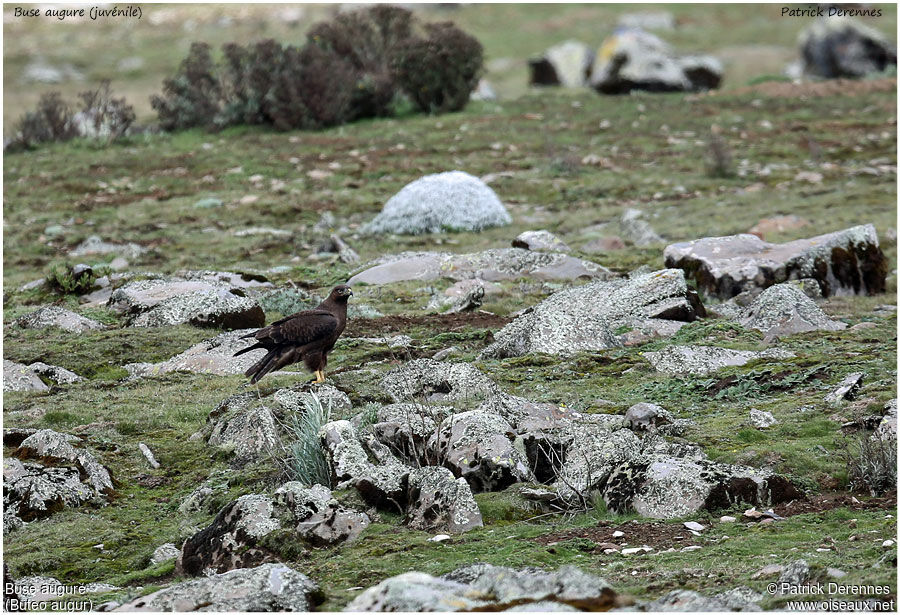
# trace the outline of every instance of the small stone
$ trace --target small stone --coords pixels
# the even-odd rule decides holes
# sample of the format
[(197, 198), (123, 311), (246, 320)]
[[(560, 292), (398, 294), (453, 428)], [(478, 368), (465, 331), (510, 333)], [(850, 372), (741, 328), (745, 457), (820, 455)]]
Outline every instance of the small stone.
[(728, 515), (720, 517), (720, 522), (725, 523), (731, 523), (736, 522), (736, 518), (732, 516), (726, 516)]
[(887, 539), (889, 540), (885, 540), (882, 544), (882, 547), (888, 548), (892, 547), (895, 543), (893, 540)]
[(849, 330), (853, 331), (877, 328), (877, 323), (872, 322), (868, 321), (864, 321), (851, 326)]
[(617, 530), (618, 531), (614, 531), (612, 535), (614, 539), (615, 538), (620, 538), (625, 536), (625, 533), (621, 531)]
[(784, 570), (784, 566), (777, 564), (770, 564), (763, 567), (750, 577), (754, 580), (763, 577), (773, 576), (777, 574), (780, 575)]
[(146, 444), (141, 441), (138, 446), (141, 452), (147, 460), (150, 465), (153, 469), (157, 469), (161, 466), (156, 460), (152, 452)]
[(438, 534), (428, 539), (429, 542), (435, 542), (437, 543), (445, 541), (450, 539), (451, 537), (450, 535), (444, 534)]
[(205, 209), (221, 207), (223, 204), (223, 200), (213, 197), (209, 197), (207, 198), (201, 199), (194, 203), (193, 208)]
[(239, 204), (244, 205), (249, 205), (254, 203), (260, 198), (256, 195), (245, 195), (239, 200)]
[(698, 522), (691, 521), (683, 523), (684, 527), (690, 530), (696, 531), (698, 532), (702, 531), (707, 528)]
[(765, 429), (777, 423), (777, 421), (771, 413), (767, 411), (761, 411), (754, 408), (750, 410), (750, 421), (753, 426), (759, 429)]
[(856, 393), (862, 384), (863, 372), (856, 372), (850, 374), (841, 381), (836, 388), (823, 398), (828, 403), (838, 403), (844, 400), (853, 399)]
[(847, 576), (847, 573), (839, 569), (828, 567), (826, 571), (827, 576), (831, 578), (839, 579)]
[(700, 545), (690, 545), (692, 546), (687, 546), (682, 549), (682, 552), (688, 552), (698, 550), (702, 548)]

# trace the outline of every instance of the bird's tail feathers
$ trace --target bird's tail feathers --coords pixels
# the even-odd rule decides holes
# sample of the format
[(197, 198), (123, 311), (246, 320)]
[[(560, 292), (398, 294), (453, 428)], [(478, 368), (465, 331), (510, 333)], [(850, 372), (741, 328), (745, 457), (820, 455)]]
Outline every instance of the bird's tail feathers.
[(238, 356), (256, 349), (265, 348), (265, 346), (261, 343), (257, 343), (257, 344), (243, 349), (233, 354), (233, 358), (234, 357)]
[(267, 354), (245, 371), (244, 375), (251, 378), (251, 383), (255, 384), (260, 379), (269, 371), (271, 371), (271, 368), (267, 370), (265, 368), (274, 363), (278, 353), (278, 349), (272, 349)]

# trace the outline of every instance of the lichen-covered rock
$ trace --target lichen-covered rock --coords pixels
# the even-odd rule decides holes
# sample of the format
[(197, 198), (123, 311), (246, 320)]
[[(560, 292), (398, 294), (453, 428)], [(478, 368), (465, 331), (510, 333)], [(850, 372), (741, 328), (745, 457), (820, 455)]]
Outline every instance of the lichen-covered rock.
[(821, 330), (835, 331), (847, 328), (846, 324), (829, 319), (821, 309), (798, 286), (783, 283), (774, 285), (764, 290), (748, 308), (741, 323), (744, 327), (759, 330), (768, 336), (775, 335), (789, 335), (808, 331)]
[(67, 369), (57, 366), (51, 365), (41, 362), (34, 362), (28, 366), (28, 369), (40, 377), (54, 382), (57, 384), (70, 384), (84, 380), (82, 377)]
[(409, 504), (406, 515), (406, 522), (411, 528), (429, 531), (448, 531), (454, 533), (462, 533), (483, 525), (482, 517), (469, 485), (464, 478), (455, 478), (451, 472), (444, 467), (428, 466), (415, 469), (409, 474)]
[(687, 287), (682, 272), (675, 270), (662, 270), (638, 275), (626, 280), (597, 281), (555, 293), (507, 325), (495, 335), (495, 341), (482, 352), (482, 357), (499, 358), (520, 356), (533, 352), (567, 355), (582, 350), (600, 350), (621, 345), (621, 341), (614, 331), (621, 327), (629, 327), (661, 335), (671, 335), (685, 322), (692, 321), (706, 313), (696, 296)]
[(416, 572), (407, 573), (390, 578), (366, 590), (347, 606), (346, 611), (402, 611), (417, 612), (440, 611), (486, 611), (493, 612), (511, 609), (526, 610), (526, 605), (559, 604), (585, 611), (606, 611), (619, 605), (618, 594), (602, 579), (586, 573), (573, 566), (564, 566), (555, 571), (545, 571), (535, 568), (516, 569), (479, 563), (458, 569), (439, 578)]
[(281, 440), (273, 410), (268, 406), (269, 402), (258, 401), (255, 393), (243, 393), (231, 396), (219, 404), (209, 415), (207, 428), (209, 432), (207, 443), (211, 445), (228, 448), (234, 453), (236, 459), (243, 463), (260, 458), (279, 449)]
[(267, 496), (252, 494), (240, 497), (223, 508), (209, 526), (185, 541), (176, 564), (177, 573), (194, 576), (201, 575), (207, 570), (220, 572), (253, 566), (273, 558), (270, 551), (258, 545), (259, 539), (282, 527), (274, 512), (273, 500)]
[(673, 423), (674, 417), (665, 409), (655, 404), (644, 402), (632, 405), (626, 412), (625, 417), (625, 423), (628, 428), (634, 431), (647, 431), (656, 429), (661, 426)]
[(24, 328), (40, 328), (53, 327), (76, 333), (92, 330), (99, 330), (105, 328), (102, 324), (92, 319), (87, 318), (69, 310), (57, 306), (49, 305), (40, 308), (15, 320), (15, 325)]
[(375, 285), (406, 281), (428, 281), (446, 278), (456, 281), (476, 278), (491, 282), (529, 278), (539, 280), (572, 280), (582, 278), (596, 278), (605, 279), (611, 276), (610, 271), (598, 264), (569, 256), (559, 252), (538, 252), (516, 247), (486, 250), (482, 252), (463, 254), (454, 254), (439, 252), (405, 253), (383, 257), (368, 264), (366, 268), (352, 276), (347, 283), (351, 285), (359, 283)]
[(93, 255), (102, 255), (113, 254), (131, 260), (137, 259), (146, 252), (146, 248), (134, 243), (120, 244), (111, 243), (103, 241), (100, 237), (95, 235), (89, 237), (68, 253), (72, 257), (77, 257)]
[(501, 393), (500, 387), (471, 364), (442, 362), (431, 359), (415, 359), (389, 372), (382, 378), (381, 387), (395, 402), (407, 402), (424, 399), (430, 402), (469, 400), (473, 401), (495, 396)]
[(4, 359), (3, 366), (3, 391), (48, 391), (49, 387), (42, 381), (38, 375), (27, 366), (19, 363)]
[(826, 79), (843, 78), (860, 78), (870, 74), (884, 71), (891, 66), (896, 66), (896, 47), (882, 33), (858, 20), (840, 16), (830, 16), (816, 20), (800, 33), (799, 40), (800, 49), (802, 56), (804, 74)]
[(254, 568), (236, 570), (176, 584), (132, 601), (113, 610), (120, 611), (150, 611), (154, 612), (169, 611), (181, 612), (200, 611), (229, 611), (262, 612), (292, 611), (309, 612), (323, 597), (318, 585), (305, 575), (279, 563), (267, 563)]
[(426, 445), (429, 439), (438, 431), (438, 426), (453, 413), (452, 407), (427, 405), (416, 403), (399, 403), (380, 407), (376, 414), (377, 422), (372, 425), (372, 431), (378, 440), (390, 448), (394, 453), (410, 462), (425, 460), (427, 452)]
[(344, 611), (357, 612), (428, 612), (471, 611), (483, 606), (487, 601), (477, 599), (469, 590), (469, 586), (464, 584), (439, 578), (420, 572), (408, 572), (387, 579), (372, 587), (368, 588), (347, 605)]
[(42, 461), (49, 460), (55, 463), (68, 463), (74, 465), (86, 483), (99, 498), (111, 495), (114, 488), (112, 478), (108, 470), (90, 453), (71, 444), (79, 441), (77, 437), (59, 433), (49, 429), (42, 429), (25, 438), (14, 453), (19, 459), (36, 459)]
[(265, 325), (265, 315), (256, 300), (247, 297), (244, 289), (220, 282), (197, 279), (170, 278), (168, 279), (141, 280), (128, 283), (112, 292), (107, 304), (109, 308), (127, 317), (131, 326), (167, 326), (180, 324), (231, 329), (256, 328)]
[(795, 355), (789, 351), (774, 348), (763, 351), (743, 351), (711, 346), (670, 346), (659, 351), (643, 353), (644, 358), (648, 360), (655, 369), (662, 372), (672, 374), (690, 374), (701, 375), (713, 372), (727, 366), (741, 366), (753, 360), (768, 358), (775, 359), (791, 358)]
[(832, 404), (841, 402), (847, 399), (852, 399), (861, 386), (864, 374), (861, 372), (854, 372), (845, 377), (837, 386), (837, 387), (825, 396), (825, 401)]
[(434, 457), (443, 461), (444, 466), (451, 470), (455, 476), (463, 477), (475, 492), (501, 490), (513, 483), (531, 480), (531, 471), (524, 456), (514, 448), (511, 440), (515, 435), (512, 426), (499, 415), (477, 410), (454, 414), (441, 425), (441, 429), (433, 434), (428, 443)]
[(226, 285), (230, 287), (246, 289), (250, 288), (255, 289), (263, 289), (274, 288), (274, 285), (269, 281), (267, 277), (259, 273), (245, 272), (227, 272), (204, 270), (183, 270), (176, 273), (177, 277), (187, 280), (197, 280)]
[(719, 595), (708, 597), (691, 590), (673, 590), (655, 600), (642, 603), (636, 606), (635, 610), (645, 612), (716, 612), (739, 611), (759, 611), (763, 610), (755, 603), (732, 596), (728, 597)]
[(767, 243), (754, 235), (746, 234), (721, 237), (710, 237), (666, 246), (664, 253), (666, 267), (681, 268), (696, 281), (698, 288), (709, 295), (727, 299), (754, 287), (765, 288), (785, 281), (803, 278), (817, 279), (824, 296), (863, 294), (875, 294), (884, 292), (888, 267), (887, 261), (880, 248), (874, 226), (868, 224), (807, 239), (802, 239), (780, 244)]
[(741, 466), (718, 464), (703, 458), (677, 457), (663, 453), (635, 457), (633, 461), (622, 464), (610, 474), (603, 491), (604, 499), (611, 510), (622, 512), (632, 510), (644, 516), (659, 519), (681, 518), (699, 511), (730, 507), (740, 502), (769, 506), (804, 497), (787, 479), (767, 471)]
[(166, 543), (161, 545), (155, 549), (150, 559), (150, 565), (156, 565), (168, 561), (177, 559), (180, 554), (180, 550), (172, 543)]
[(874, 436), (883, 440), (897, 440), (897, 399), (892, 399), (884, 406), (884, 414), (882, 419), (876, 429)]
[(533, 231), (526, 231), (518, 235), (512, 242), (512, 247), (521, 248), (532, 251), (557, 252), (570, 252), (571, 248), (567, 245), (558, 237), (552, 233), (546, 230), (537, 230)]
[(445, 231), (479, 231), (485, 228), (509, 224), (512, 220), (506, 209), (493, 190), (478, 178), (460, 171), (454, 171), (424, 176), (408, 184), (388, 201), (379, 215), (363, 228), (370, 233), (410, 234), (433, 233)]
[(282, 520), (283, 527), (293, 527), (297, 533), (313, 545), (320, 546), (352, 541), (358, 538), (370, 523), (369, 517), (364, 513), (344, 508), (333, 498), (330, 489), (318, 484), (308, 488), (295, 481), (283, 484), (274, 494), (274, 501), (276, 513)]
[(77, 507), (96, 498), (96, 493), (87, 485), (81, 482), (79, 471), (73, 467), (47, 467), (34, 463), (24, 463), (14, 458), (4, 458), (4, 530), (21, 525), (23, 521), (27, 522), (44, 518), (67, 507)]
[(354, 486), (370, 505), (381, 505), (389, 501), (397, 502), (401, 507), (405, 503), (410, 467), (406, 466), (393, 456), (387, 448), (372, 436), (366, 438), (365, 443), (361, 442), (351, 423), (345, 420), (338, 420), (324, 425), (321, 431), (325, 453), (338, 488)]
[(640, 457), (641, 440), (629, 430), (610, 431), (601, 427), (582, 423), (576, 425), (574, 438), (571, 444), (565, 451), (564, 460), (554, 484), (560, 499), (566, 502), (573, 502), (589, 499), (590, 493), (600, 489), (606, 482), (611, 473), (620, 465)]
[(663, 241), (662, 237), (656, 232), (644, 217), (644, 212), (638, 209), (630, 208), (625, 211), (620, 220), (620, 225), (622, 234), (625, 238), (636, 246), (643, 247), (649, 246)]
[(541, 57), (528, 60), (530, 73), (529, 85), (544, 86), (560, 86), (569, 88), (582, 87), (586, 85), (594, 60), (594, 49), (579, 41), (569, 40), (548, 48)]

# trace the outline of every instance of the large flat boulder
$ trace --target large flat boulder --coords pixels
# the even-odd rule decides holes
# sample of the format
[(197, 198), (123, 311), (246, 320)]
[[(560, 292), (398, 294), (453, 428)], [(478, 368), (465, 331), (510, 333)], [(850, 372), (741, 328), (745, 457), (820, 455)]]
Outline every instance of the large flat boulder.
[(105, 327), (99, 322), (58, 306), (49, 305), (40, 308), (35, 311), (20, 317), (14, 321), (16, 326), (34, 329), (52, 327), (75, 333), (79, 333), (90, 330), (99, 330)]
[(379, 215), (363, 228), (364, 232), (380, 234), (411, 234), (434, 233), (445, 231), (479, 231), (485, 228), (509, 224), (512, 220), (505, 207), (491, 188), (478, 178), (460, 171), (452, 171), (422, 177), (408, 184), (388, 201)]
[(796, 356), (788, 350), (773, 348), (762, 351), (737, 350), (719, 347), (691, 345), (693, 346), (669, 346), (659, 351), (643, 353), (644, 358), (658, 371), (670, 374), (685, 374), (704, 375), (729, 366), (741, 366), (758, 359), (776, 359), (789, 358)]
[(557, 252), (532, 251), (524, 248), (506, 248), (490, 249), (482, 252), (456, 255), (443, 252), (402, 253), (378, 259), (349, 279), (348, 284), (353, 285), (358, 283), (376, 285), (415, 280), (428, 281), (445, 278), (457, 281), (475, 278), (489, 282), (527, 278), (542, 280), (572, 280), (582, 278), (606, 278), (611, 275), (608, 269), (598, 264)]
[(819, 236), (780, 244), (768, 243), (756, 236), (748, 234), (720, 237), (710, 237), (669, 245), (664, 249), (665, 266), (683, 269), (687, 275), (695, 280), (699, 289), (710, 296), (727, 299), (755, 288), (764, 288), (790, 280), (813, 278), (820, 284), (823, 296), (871, 294), (884, 293), (888, 263), (880, 247), (874, 225), (867, 224)]
[(115, 609), (116, 611), (183, 612), (200, 611), (223, 612), (228, 611), (261, 612), (293, 611), (306, 612), (311, 611), (316, 603), (321, 602), (322, 596), (319, 586), (305, 575), (279, 563), (267, 563), (254, 568), (236, 570), (179, 583), (134, 600)]
[(591, 282), (582, 286), (557, 292), (511, 322), (495, 335), (495, 341), (482, 352), (482, 357), (499, 358), (520, 356), (534, 352), (565, 355), (581, 351), (601, 350), (622, 345), (623, 341), (615, 332), (619, 328), (635, 329), (653, 335), (672, 335), (682, 325), (704, 315), (705, 311), (694, 293), (688, 289), (682, 271), (668, 269), (639, 275), (626, 279)]
[(206, 280), (201, 277), (197, 279), (174, 278), (132, 281), (112, 292), (107, 304), (109, 308), (127, 318), (130, 326), (168, 326), (180, 324), (231, 329), (252, 328), (262, 327), (265, 323), (265, 314), (255, 299), (248, 297), (244, 289), (224, 282)]

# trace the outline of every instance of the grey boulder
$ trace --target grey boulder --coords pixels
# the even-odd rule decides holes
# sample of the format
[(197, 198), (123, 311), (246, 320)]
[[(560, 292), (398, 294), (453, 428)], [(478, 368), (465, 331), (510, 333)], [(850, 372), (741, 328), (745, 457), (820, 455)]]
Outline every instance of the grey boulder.
[(462, 533), (483, 525), (482, 516), (468, 483), (462, 478), (455, 478), (451, 472), (443, 467), (428, 466), (411, 470), (409, 477), (409, 503), (406, 514), (406, 522), (409, 527), (426, 531), (448, 531), (454, 533)]
[(779, 359), (795, 357), (793, 353), (782, 349), (774, 348), (762, 351), (752, 351), (736, 350), (712, 346), (670, 346), (659, 351), (643, 353), (644, 358), (658, 371), (674, 375), (683, 374), (705, 375), (729, 366), (741, 366), (758, 359)]
[(518, 235), (512, 242), (512, 247), (521, 248), (532, 251), (547, 252), (570, 252), (571, 248), (555, 235), (546, 230), (538, 230), (534, 231), (526, 231)]
[(15, 320), (15, 325), (24, 328), (30, 328), (34, 329), (50, 327), (59, 328), (69, 332), (78, 333), (90, 330), (99, 330), (105, 328), (101, 323), (61, 307), (50, 305), (40, 308)]
[(765, 288), (785, 281), (806, 278), (817, 280), (825, 297), (837, 295), (875, 294), (884, 292), (888, 267), (887, 261), (880, 247), (874, 226), (867, 224), (807, 239), (801, 239), (781, 244), (768, 243), (756, 236), (748, 234), (720, 237), (709, 237), (667, 246), (664, 251), (665, 266), (682, 269), (696, 281), (699, 289), (711, 296), (728, 299), (752, 288)]
[(847, 324), (829, 319), (821, 309), (796, 285), (783, 283), (774, 285), (764, 290), (747, 309), (741, 323), (744, 327), (759, 330), (767, 336), (792, 334), (820, 330), (834, 331), (845, 329)]
[(5, 359), (4, 359), (3, 391), (48, 391), (50, 387), (42, 381), (40, 377), (32, 370), (28, 366)]
[(269, 563), (253, 568), (236, 570), (176, 584), (132, 601), (113, 610), (120, 611), (182, 612), (195, 611), (242, 611), (259, 612), (282, 611), (311, 611), (316, 603), (321, 602), (322, 596), (319, 586), (305, 575), (279, 563)]
[(671, 335), (684, 324), (706, 314), (695, 293), (688, 289), (682, 271), (670, 269), (636, 275), (628, 279), (592, 282), (578, 287), (557, 292), (518, 317), (495, 335), (495, 342), (482, 351), (482, 357), (493, 358), (515, 357), (534, 352), (567, 355), (580, 351), (601, 350), (622, 345), (622, 341), (614, 331), (623, 327), (657, 335)]
[(799, 38), (804, 74), (826, 79), (843, 78), (860, 78), (870, 74), (884, 71), (891, 66), (896, 66), (896, 47), (880, 32), (859, 21), (846, 17), (830, 16), (815, 21), (802, 32)]
[(112, 254), (130, 260), (136, 259), (145, 253), (146, 249), (139, 245), (134, 243), (120, 244), (111, 243), (103, 241), (100, 237), (95, 235), (89, 237), (68, 253), (72, 257), (77, 257), (93, 255), (107, 255)]
[(506, 209), (493, 190), (478, 178), (460, 171), (454, 171), (425, 176), (408, 184), (388, 201), (379, 215), (363, 228), (364, 232), (376, 234), (410, 234), (433, 233), (445, 231), (479, 231), (485, 228), (509, 224), (512, 220)]
[(382, 379), (381, 384), (383, 390), (396, 402), (408, 402), (420, 399), (430, 402), (447, 402), (483, 399), (493, 397), (501, 393), (500, 387), (472, 365), (467, 363), (455, 363), (436, 361), (432, 359), (416, 359), (388, 372)]
[(351, 277), (347, 284), (353, 285), (358, 283), (376, 285), (407, 281), (429, 281), (445, 278), (456, 281), (476, 278), (490, 282), (528, 278), (539, 280), (572, 280), (582, 278), (606, 278), (611, 275), (608, 269), (592, 262), (575, 258), (559, 252), (540, 252), (515, 247), (493, 249), (467, 254), (454, 254), (443, 252), (409, 252), (382, 257), (368, 264), (366, 268)]

